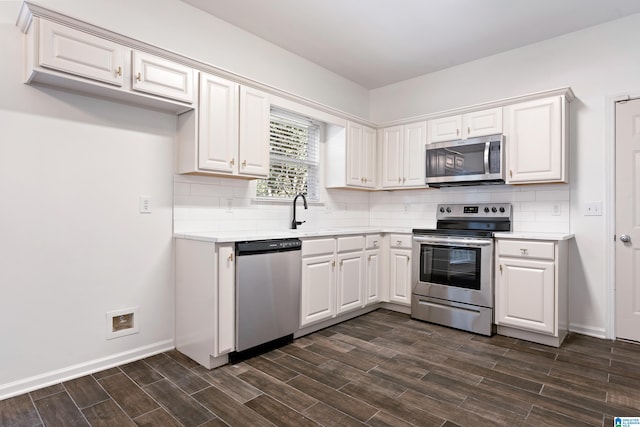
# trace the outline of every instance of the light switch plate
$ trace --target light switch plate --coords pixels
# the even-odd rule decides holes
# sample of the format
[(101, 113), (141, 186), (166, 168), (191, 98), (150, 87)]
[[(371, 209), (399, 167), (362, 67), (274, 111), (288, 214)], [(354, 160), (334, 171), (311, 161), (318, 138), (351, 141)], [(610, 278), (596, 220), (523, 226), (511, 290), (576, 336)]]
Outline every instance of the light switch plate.
[(139, 212), (142, 214), (150, 214), (152, 211), (152, 207), (151, 203), (152, 197), (150, 196), (141, 195), (139, 199)]
[(584, 215), (587, 216), (601, 216), (602, 214), (602, 202), (588, 202), (584, 204)]

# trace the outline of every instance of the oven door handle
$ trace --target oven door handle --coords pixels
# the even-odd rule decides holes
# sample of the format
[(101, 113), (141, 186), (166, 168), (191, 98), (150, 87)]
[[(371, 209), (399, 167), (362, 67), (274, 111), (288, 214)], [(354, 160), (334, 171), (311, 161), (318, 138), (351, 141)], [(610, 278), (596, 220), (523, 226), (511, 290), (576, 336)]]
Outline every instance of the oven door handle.
[(414, 236), (413, 239), (415, 242), (422, 243), (430, 243), (447, 246), (457, 246), (461, 245), (470, 246), (489, 246), (493, 243), (493, 239), (461, 239), (449, 238), (445, 239), (439, 238), (422, 237)]

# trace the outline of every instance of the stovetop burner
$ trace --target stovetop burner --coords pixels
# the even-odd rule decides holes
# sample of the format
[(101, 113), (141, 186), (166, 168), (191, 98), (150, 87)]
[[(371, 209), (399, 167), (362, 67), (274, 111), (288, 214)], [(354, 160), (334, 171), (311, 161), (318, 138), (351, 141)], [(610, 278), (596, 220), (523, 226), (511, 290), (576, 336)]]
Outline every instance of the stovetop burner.
[(512, 208), (510, 204), (498, 203), (492, 203), (490, 204), (441, 204), (437, 205), (437, 220), (436, 229), (414, 229), (413, 234), (420, 234), (470, 236), (479, 237), (493, 237), (494, 232), (501, 231), (511, 231)]

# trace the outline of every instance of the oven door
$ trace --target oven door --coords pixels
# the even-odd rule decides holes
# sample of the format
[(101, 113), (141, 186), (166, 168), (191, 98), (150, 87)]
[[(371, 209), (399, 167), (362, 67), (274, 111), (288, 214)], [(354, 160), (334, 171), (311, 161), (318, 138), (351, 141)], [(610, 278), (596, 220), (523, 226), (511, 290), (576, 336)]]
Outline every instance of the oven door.
[(491, 308), (493, 307), (493, 238), (477, 238), (454, 236), (441, 236), (415, 235), (413, 239), (413, 275), (414, 281), (413, 294), (428, 297)]

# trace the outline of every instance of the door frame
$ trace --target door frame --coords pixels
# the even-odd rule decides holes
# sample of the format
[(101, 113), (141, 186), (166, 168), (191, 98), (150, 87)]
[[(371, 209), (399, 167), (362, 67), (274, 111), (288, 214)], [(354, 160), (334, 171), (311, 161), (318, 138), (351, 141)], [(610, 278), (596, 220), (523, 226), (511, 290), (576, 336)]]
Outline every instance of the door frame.
[(616, 102), (640, 98), (640, 91), (630, 92), (622, 94), (606, 96), (605, 139), (605, 188), (607, 192), (604, 203), (605, 212), (609, 212), (605, 217), (605, 230), (606, 234), (605, 243), (605, 276), (608, 284), (606, 288), (607, 310), (605, 317), (605, 334), (607, 339), (616, 339), (615, 327), (616, 319), (616, 263), (615, 242), (613, 238), (616, 232), (616, 200), (615, 196), (616, 188), (615, 176), (616, 172)]

